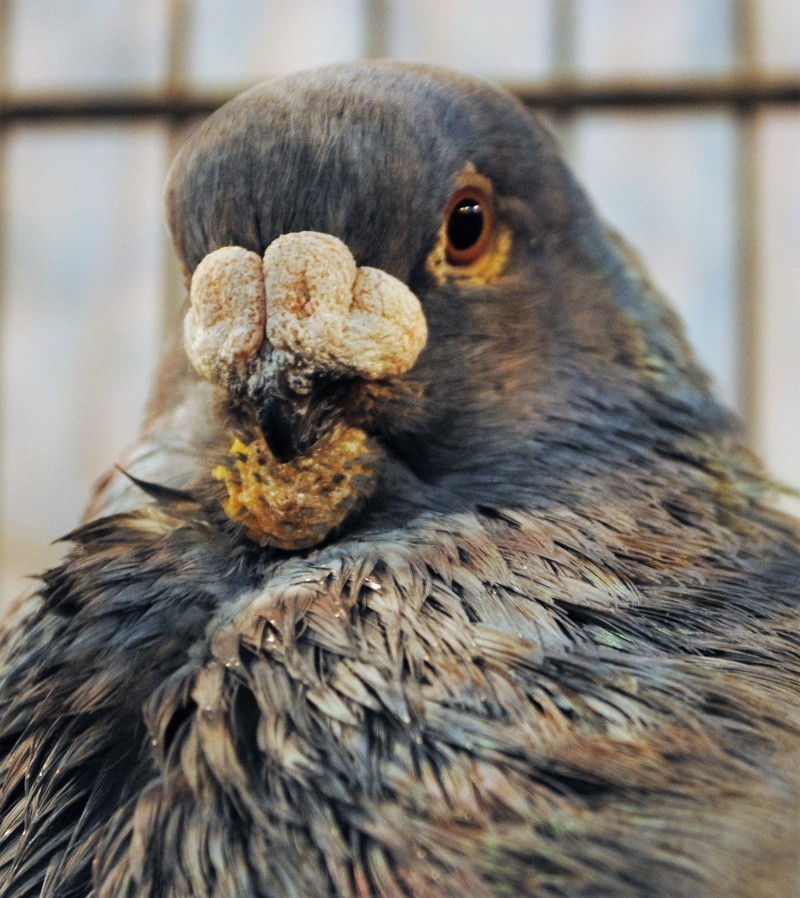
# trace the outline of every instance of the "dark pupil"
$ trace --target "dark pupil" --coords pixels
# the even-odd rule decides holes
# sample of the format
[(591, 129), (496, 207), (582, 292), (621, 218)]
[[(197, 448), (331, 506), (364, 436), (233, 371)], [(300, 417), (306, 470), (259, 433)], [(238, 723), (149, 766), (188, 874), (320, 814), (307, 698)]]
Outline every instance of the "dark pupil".
[(474, 245), (480, 237), (484, 226), (484, 215), (482, 207), (478, 200), (464, 198), (452, 211), (448, 223), (447, 234), (449, 242), (456, 250), (463, 251)]

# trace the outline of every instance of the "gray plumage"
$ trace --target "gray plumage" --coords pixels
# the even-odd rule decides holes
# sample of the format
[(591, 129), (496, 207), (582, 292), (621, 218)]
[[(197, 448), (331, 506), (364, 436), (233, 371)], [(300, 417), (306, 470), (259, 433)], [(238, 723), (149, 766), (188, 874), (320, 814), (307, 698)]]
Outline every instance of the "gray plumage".
[[(364, 507), (322, 545), (296, 553), (258, 547), (220, 509), (220, 485), (208, 472), (228, 451), (232, 436), (254, 426), (233, 398), (194, 375), (177, 343), (163, 364), (140, 442), (123, 465), (139, 482), (116, 473), (101, 485), (63, 563), (44, 575), (40, 591), (12, 615), (0, 641), (0, 893), (6, 898), (227, 896), (373, 898), (440, 896), (724, 896), (786, 898), (800, 894), (800, 618), (800, 548), (796, 524), (770, 509), (770, 485), (688, 350), (679, 325), (621, 241), (598, 220), (543, 125), (502, 92), (454, 75), (412, 66), (360, 63), (312, 72), (258, 86), (222, 108), (193, 135), (173, 165), (167, 192), (169, 223), (187, 277), (210, 251), (231, 244), (261, 253), (281, 233), (314, 229), (343, 239), (359, 264), (380, 268), (408, 284), (423, 304), (429, 344), (409, 373), (384, 384), (341, 384), (324, 402), (324, 415), (352, 420), (367, 431), (380, 457), (380, 482)], [(505, 270), (484, 284), (452, 277), (439, 284), (427, 267), (449, 197), (468, 162), (495, 186), (498, 218), (513, 236)]]

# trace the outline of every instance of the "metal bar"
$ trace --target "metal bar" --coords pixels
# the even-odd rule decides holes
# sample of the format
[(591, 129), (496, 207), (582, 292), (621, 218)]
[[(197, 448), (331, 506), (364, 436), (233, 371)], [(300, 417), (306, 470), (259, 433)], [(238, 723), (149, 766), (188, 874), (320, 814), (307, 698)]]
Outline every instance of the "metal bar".
[(552, 63), (552, 69), (561, 77), (573, 77), (575, 73), (575, 36), (577, 20), (576, 0), (554, 0), (552, 8), (552, 32), (551, 36), (553, 56)]
[(760, 336), (757, 280), (759, 259), (757, 235), (758, 163), (758, 121), (754, 110), (737, 113), (735, 140), (736, 224), (736, 325), (738, 369), (737, 391), (739, 410), (744, 420), (751, 440), (755, 437), (759, 413), (759, 362)]
[[(641, 109), (774, 106), (800, 104), (800, 75), (676, 79), (671, 81), (639, 79), (592, 81), (560, 77), (532, 85), (510, 84), (505, 85), (528, 106), (567, 111), (579, 109)], [(203, 91), (166, 88), (158, 91), (129, 91), (113, 93), (0, 93), (0, 122), (18, 121), (31, 122), (71, 119), (186, 117), (208, 114), (240, 91)]]
[(55, 120), (90, 120), (180, 117), (208, 114), (234, 95), (230, 92), (201, 92), (167, 88), (157, 91), (136, 91), (113, 93), (47, 94), (23, 95), (19, 94), (0, 96), (0, 121), (48, 122)]
[[(170, 0), (168, 27), (168, 51), (164, 89), (169, 95), (177, 96), (187, 89), (189, 66), (189, 37), (192, 24), (192, 6), (188, 0)], [(179, 315), (185, 296), (185, 289), (175, 257), (173, 245), (165, 230), (162, 235), (163, 261), (162, 267), (161, 338), (163, 342), (171, 335), (179, 320)], [(166, 116), (166, 149), (169, 165), (186, 137), (188, 117), (184, 114)]]
[[(555, 79), (568, 83), (574, 80), (576, 73), (576, 38), (577, 16), (576, 0), (553, 0), (551, 11), (552, 18), (551, 33), (552, 60), (551, 67)], [(552, 107), (547, 110), (558, 134), (561, 145), (567, 157), (572, 155), (574, 141), (575, 107), (561, 109)]]
[(167, 27), (167, 58), (166, 63), (165, 86), (170, 92), (177, 91), (185, 84), (188, 62), (189, 31), (191, 26), (191, 15), (192, 11), (188, 0), (170, 0)]
[[(759, 362), (760, 340), (758, 297), (758, 161), (758, 103), (745, 103), (734, 107), (735, 124), (736, 242), (736, 328), (738, 371), (737, 395), (739, 408), (751, 440), (755, 440), (759, 414)], [(744, 81), (751, 81), (757, 66), (757, 12), (750, 0), (737, 0), (731, 9), (737, 75)]]
[(368, 58), (383, 58), (390, 56), (391, 10), (391, 0), (362, 0), (364, 17), (364, 55)]
[(574, 78), (560, 78), (537, 85), (507, 85), (526, 105), (567, 109), (641, 109), (731, 107), (746, 107), (756, 105), (792, 105), (800, 103), (800, 77), (794, 75), (770, 77), (753, 75), (747, 78), (733, 76), (666, 80), (646, 79), (625, 79), (590, 81)]
[[(6, 254), (6, 248), (8, 233), (8, 216), (7, 201), (9, 128), (7, 123), (0, 119), (0, 321), (5, 319), (8, 276), (8, 260)], [(0, 531), (0, 615), (8, 607), (12, 592), (11, 584), (14, 580), (14, 568), (8, 547), (10, 541), (6, 532)], [(10, 21), (11, 14), (10, 3), (0, 1), (0, 89), (5, 89), (8, 82), (9, 71)], [(4, 381), (0, 387), (0, 447), (9, 441), (5, 440), (7, 424), (5, 412), (8, 407), (8, 386)], [(8, 497), (3, 493), (0, 497), (0, 528), (8, 521)], [(0, 454), (0, 464), (7, 460)]]

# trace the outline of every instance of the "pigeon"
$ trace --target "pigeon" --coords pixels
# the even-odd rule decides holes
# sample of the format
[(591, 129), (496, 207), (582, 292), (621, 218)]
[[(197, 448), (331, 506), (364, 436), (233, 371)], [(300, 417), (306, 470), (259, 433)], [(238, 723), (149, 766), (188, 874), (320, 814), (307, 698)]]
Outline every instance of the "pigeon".
[(453, 896), (784, 898), (800, 895), (800, 546), (798, 523), (775, 509), (776, 486), (749, 449), (739, 421), (718, 402), (673, 313), (628, 245), (594, 212), (545, 123), (495, 86), (439, 69), (394, 62), (356, 62), (296, 74), (257, 85), (219, 109), (191, 135), (170, 169), (166, 194), (168, 224), (187, 283), (184, 325), (164, 357), (138, 442), (98, 487), (60, 562), (10, 614), (0, 637), (0, 893), (6, 898), (443, 898)]

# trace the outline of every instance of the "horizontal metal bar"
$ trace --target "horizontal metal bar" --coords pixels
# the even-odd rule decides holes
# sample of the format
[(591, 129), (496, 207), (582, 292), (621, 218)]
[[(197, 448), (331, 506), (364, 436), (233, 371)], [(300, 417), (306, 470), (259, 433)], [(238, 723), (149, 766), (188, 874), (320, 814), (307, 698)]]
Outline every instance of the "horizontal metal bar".
[(56, 120), (171, 118), (183, 118), (199, 115), (206, 115), (234, 96), (236, 92), (228, 91), (207, 92), (176, 89), (165, 89), (156, 91), (83, 92), (67, 93), (0, 93), (0, 121), (37, 122)]
[[(781, 76), (734, 76), (721, 78), (641, 79), (621, 79), (593, 81), (563, 77), (534, 84), (506, 84), (528, 106), (557, 110), (573, 111), (577, 109), (653, 109), (669, 107), (682, 108), (721, 106), (741, 108), (766, 105), (800, 105), (800, 74)], [(202, 91), (176, 88), (150, 91), (55, 93), (0, 92), (0, 122), (33, 122), (53, 120), (96, 119), (183, 118), (210, 113), (240, 91)]]
[(631, 79), (587, 80), (575, 78), (564, 78), (533, 85), (511, 84), (506, 86), (529, 106), (566, 110), (601, 108), (611, 109), (685, 108), (715, 106), (742, 108), (767, 105), (800, 105), (800, 74), (784, 76), (736, 75), (714, 78), (703, 77), (670, 79)]

